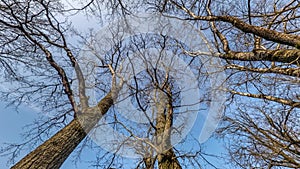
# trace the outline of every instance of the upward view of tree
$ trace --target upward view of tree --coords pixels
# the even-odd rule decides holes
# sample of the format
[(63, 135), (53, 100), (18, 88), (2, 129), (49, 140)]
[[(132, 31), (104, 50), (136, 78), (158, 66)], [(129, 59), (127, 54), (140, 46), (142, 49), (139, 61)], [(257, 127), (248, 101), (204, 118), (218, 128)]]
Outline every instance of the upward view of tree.
[[(102, 125), (101, 120), (105, 119), (111, 123), (115, 130), (127, 136), (116, 140), (112, 144), (118, 145), (116, 149), (107, 153), (99, 147), (91, 149), (105, 155), (96, 157), (93, 167), (98, 168), (129, 168), (120, 155), (121, 147), (130, 147), (139, 157), (132, 166), (139, 168), (158, 168), (162, 169), (173, 168), (201, 168), (206, 165), (217, 168), (207, 160), (199, 145), (188, 141), (189, 136), (184, 137), (175, 147), (172, 143), (172, 135), (180, 135), (184, 127), (177, 127), (174, 123), (182, 115), (193, 116), (187, 111), (182, 111), (197, 105), (199, 110), (211, 103), (211, 93), (205, 93), (188, 105), (179, 104), (184, 96), (184, 91), (189, 89), (180, 87), (179, 79), (186, 76), (187, 69), (177, 66), (172, 58), (178, 57), (192, 69), (190, 73), (196, 76), (197, 87), (209, 91), (207, 79), (212, 72), (206, 72), (202, 58), (220, 58), (223, 72), (227, 79), (219, 79), (224, 86), (219, 89), (226, 93), (225, 108), (221, 123), (216, 131), (215, 136), (223, 139), (228, 151), (223, 160), (238, 168), (300, 168), (300, 120), (299, 77), (300, 37), (299, 32), (300, 2), (296, 0), (286, 1), (253, 0), (241, 1), (179, 1), (173, 0), (155, 1), (151, 0), (135, 1), (107, 1), (91, 0), (87, 2), (79, 0), (73, 2), (54, 0), (0, 0), (0, 56), (1, 82), (9, 88), (0, 92), (1, 99), (9, 101), (11, 106), (18, 106), (23, 103), (35, 103), (44, 114), (51, 114), (51, 118), (41, 117), (31, 128), (27, 135), (25, 142), (11, 145), (0, 149), (1, 153), (10, 155), (12, 168), (18, 169), (41, 168), (60, 168), (72, 152), (88, 147), (89, 138), (97, 127)], [(119, 24), (111, 39), (105, 39), (106, 44), (92, 43), (96, 39), (102, 39), (93, 31), (80, 33), (69, 19), (77, 15), (110, 22), (116, 18), (124, 19), (124, 27), (128, 26), (125, 18), (132, 16), (138, 17), (141, 11), (188, 23), (206, 35), (206, 43), (211, 44), (209, 53), (191, 48), (173, 36), (166, 36), (162, 30), (159, 34), (141, 34), (125, 39), (118, 39), (118, 35), (126, 33)], [(125, 119), (115, 105), (121, 102), (118, 97), (131, 98), (131, 102), (146, 120), (138, 124)], [(91, 87), (88, 76), (96, 79), (92, 84), (99, 96), (91, 99), (88, 91)], [(17, 162), (13, 161), (28, 145), (31, 152)], [(91, 64), (80, 55), (88, 53), (97, 60)], [(103, 56), (99, 51), (104, 50), (104, 46), (109, 46), (110, 51), (105, 51)], [(181, 147), (187, 146), (194, 146), (190, 151)], [(88, 70), (93, 70), (97, 74), (91, 74)], [(125, 74), (131, 72), (130, 79)], [(141, 67), (142, 71), (134, 71)], [(75, 43), (78, 38), (81, 43)], [(85, 67), (80, 62), (86, 62)]]

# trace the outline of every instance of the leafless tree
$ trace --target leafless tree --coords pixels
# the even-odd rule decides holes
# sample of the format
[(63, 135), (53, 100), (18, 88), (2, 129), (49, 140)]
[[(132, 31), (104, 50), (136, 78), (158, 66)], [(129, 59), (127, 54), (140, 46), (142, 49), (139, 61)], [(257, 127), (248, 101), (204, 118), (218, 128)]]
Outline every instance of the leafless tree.
[(198, 24), (200, 29), (205, 29), (210, 32), (212, 36), (211, 41), (214, 43), (217, 50), (215, 56), (224, 59), (225, 68), (228, 73), (227, 86), (226, 90), (231, 96), (228, 102), (224, 125), (220, 131), (227, 140), (229, 153), (233, 162), (243, 168), (278, 168), (282, 167), (295, 168), (299, 168), (300, 161), (299, 152), (299, 106), (298, 93), (297, 89), (299, 85), (299, 62), (298, 64), (300, 39), (299, 32), (299, 1), (257, 1), (253, 0), (243, 1), (212, 1), (164, 1), (160, 9), (166, 15), (191, 20)]
[[(299, 16), (299, 1), (295, 0), (288, 1), (258, 1), (254, 0), (242, 1), (178, 1), (174, 0), (154, 1), (104, 1), (92, 0), (88, 2), (78, 1), (80, 7), (66, 7), (59, 1), (8, 1), (2, 0), (0, 4), (0, 31), (0, 62), (5, 71), (4, 75), (5, 83), (13, 83), (9, 91), (3, 91), (1, 96), (17, 105), (23, 102), (35, 102), (41, 105), (42, 111), (55, 113), (54, 118), (38, 123), (36, 129), (34, 142), (26, 142), (39, 146), (16, 164), (13, 168), (59, 168), (65, 160), (87, 134), (111, 108), (123, 82), (116, 73), (117, 64), (111, 56), (96, 67), (102, 70), (102, 74), (111, 77), (99, 82), (106, 87), (96, 105), (91, 106), (86, 93), (85, 75), (82, 70), (77, 59), (78, 49), (70, 42), (71, 28), (71, 23), (67, 21), (68, 16), (77, 14), (82, 11), (91, 16), (102, 17), (103, 7), (112, 19), (117, 16), (126, 17), (140, 11), (157, 12), (167, 17), (174, 18), (187, 21), (206, 34), (209, 40), (214, 46), (213, 56), (220, 58), (224, 61), (224, 70), (228, 76), (226, 80), (228, 97), (224, 120), (218, 132), (220, 136), (226, 138), (231, 162), (241, 168), (300, 168), (300, 144), (299, 135), (300, 131), (299, 110), (299, 64), (298, 59), (300, 55)], [(145, 158), (138, 164), (147, 168), (152, 168), (157, 159), (159, 168), (180, 168), (186, 166), (186, 160), (200, 168), (199, 162), (200, 150), (193, 154), (181, 153), (171, 146), (167, 152)], [(167, 131), (172, 125), (172, 116), (166, 116), (174, 113), (173, 102), (172, 84), (167, 77), (161, 81), (154, 81), (161, 93), (159, 98), (166, 98), (166, 104), (168, 108), (164, 113), (158, 113), (157, 120), (154, 125), (148, 124), (149, 129), (156, 134)], [(201, 64), (193, 59), (203, 57), (203, 53), (190, 49), (182, 49), (183, 53), (190, 56), (191, 64)], [(147, 99), (140, 98), (142, 93), (149, 96), (146, 89), (142, 90), (134, 86), (137, 102), (141, 101), (140, 110)], [(7, 148), (16, 156), (20, 148), (24, 147), (25, 143)], [(127, 123), (115, 118), (115, 123), (126, 128)], [(141, 78), (154, 77), (153, 69)], [(78, 85), (78, 91), (74, 91), (71, 84), (74, 80)], [(53, 136), (53, 128), (62, 129)], [(162, 143), (168, 145), (168, 133)], [(76, 78), (71, 77), (72, 71), (76, 72)], [(113, 154), (112, 158), (112, 164), (117, 155)], [(41, 144), (45, 137), (50, 138)], [(160, 131), (160, 125), (166, 127)], [(138, 136), (132, 132), (131, 137)], [(147, 147), (148, 153), (153, 151)], [(167, 80), (164, 86), (163, 80)], [(135, 131), (131, 129), (126, 132)], [(138, 84), (136, 80), (133, 84)]]
[[(129, 156), (130, 151), (137, 155), (139, 160), (136, 168), (182, 168), (182, 166), (193, 166), (195, 161), (199, 162), (201, 158), (204, 163), (205, 157), (199, 147), (192, 150), (178, 150), (172, 147), (177, 142), (181, 146), (186, 145), (182, 141), (186, 137), (184, 128), (188, 127), (193, 120), (195, 113), (199, 111), (198, 105), (204, 105), (207, 99), (207, 95), (197, 98), (197, 94), (193, 93), (195, 96), (187, 96), (188, 91), (198, 91), (194, 89), (201, 87), (205, 92), (206, 76), (198, 76), (197, 73), (203, 70), (198, 68), (197, 63), (201, 62), (199, 58), (194, 59), (183, 53), (182, 47), (177, 40), (171, 37), (148, 33), (135, 35), (123, 40), (118, 41), (116, 36), (113, 41), (119, 42), (104, 57), (99, 54), (103, 44), (110, 44), (111, 40), (99, 42), (96, 41), (86, 49), (94, 58), (108, 60), (112, 61), (115, 71), (119, 73), (119, 77), (126, 79), (122, 89), (119, 93), (122, 99), (118, 101), (108, 116), (106, 122), (107, 128), (102, 129), (104, 123), (100, 122), (92, 134), (96, 137), (103, 138), (98, 135), (106, 131), (112, 135), (117, 135), (105, 142), (99, 141), (99, 145), (104, 144), (109, 147), (117, 147), (108, 150), (119, 155)], [(185, 95), (185, 98), (196, 98), (190, 103), (181, 103), (181, 95)], [(105, 84), (99, 82), (98, 87), (99, 90), (98, 94), (105, 92)], [(103, 79), (109, 75), (102, 72), (98, 74), (98, 78)], [(183, 81), (190, 79), (183, 76), (196, 76), (195, 81)], [(178, 63), (180, 61), (194, 69), (190, 71), (183, 65)], [(103, 166), (103, 160), (99, 159), (95, 165), (98, 166)], [(118, 129), (116, 134), (108, 128), (113, 124), (113, 128)], [(179, 160), (187, 160), (184, 164), (180, 164)], [(116, 157), (112, 163), (116, 166)], [(118, 103), (125, 105), (119, 108)], [(189, 85), (181, 86), (183, 82)], [(129, 107), (132, 103), (133, 108)], [(195, 104), (197, 108), (193, 108)], [(182, 59), (175, 59), (179, 57)]]
[[(74, 54), (75, 50), (68, 41), (67, 35), (69, 23), (63, 17), (63, 4), (58, 1), (1, 1), (1, 62), (6, 69), (7, 75), (6, 79), (17, 83), (16, 87), (3, 94), (3, 97), (13, 100), (13, 103), (19, 104), (23, 102), (35, 102), (41, 106), (46, 113), (51, 110), (56, 114), (53, 118), (38, 124), (34, 131), (37, 132), (34, 139), (36, 144), (43, 139), (43, 135), (47, 136), (52, 128), (65, 126), (61, 131), (57, 133), (51, 138), (33, 151), (12, 167), (15, 168), (58, 168), (68, 156), (85, 137), (87, 132), (83, 129), (89, 131), (102, 115), (104, 115), (112, 104), (117, 91), (118, 85), (112, 80), (112, 90), (105, 95), (97, 105), (92, 107), (88, 105), (88, 99), (85, 93), (85, 86), (84, 77)], [(78, 82), (78, 91), (80, 106), (76, 103), (74, 94), (71, 88), (72, 78), (69, 69), (73, 69), (76, 73), (76, 78)], [(18, 148), (12, 152), (14, 156), (18, 154), (18, 150), (25, 145), (22, 144), (7, 148)], [(93, 119), (94, 123), (88, 121), (89, 117)], [(88, 124), (80, 126), (80, 122)], [(111, 71), (113, 78), (115, 77), (112, 69)], [(71, 144), (68, 144), (69, 140)]]

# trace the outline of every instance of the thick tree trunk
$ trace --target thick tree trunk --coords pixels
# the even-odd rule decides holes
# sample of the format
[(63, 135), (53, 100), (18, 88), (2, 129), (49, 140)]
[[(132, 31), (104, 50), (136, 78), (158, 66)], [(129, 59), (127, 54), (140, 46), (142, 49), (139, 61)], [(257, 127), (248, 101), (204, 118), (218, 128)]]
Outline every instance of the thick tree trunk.
[(154, 167), (155, 159), (150, 157), (146, 157), (148, 158), (144, 158), (143, 160), (146, 168), (144, 169), (154, 169)]
[(181, 166), (178, 160), (177, 159), (175, 154), (172, 148), (170, 149), (166, 152), (162, 154), (158, 155), (158, 163), (159, 169), (181, 169)]
[(61, 130), (56, 134), (25, 157), (15, 165), (11, 169), (44, 169), (49, 168), (54, 169), (58, 169), (81, 141), (85, 138), (86, 134), (80, 123), (77, 119), (73, 119), (66, 127)]
[(180, 163), (177, 159), (172, 147), (170, 137), (171, 139), (171, 131), (173, 124), (173, 109), (172, 102), (173, 102), (171, 89), (167, 86), (168, 97), (164, 94), (166, 93), (161, 93), (160, 98), (160, 100), (158, 104), (158, 111), (156, 128), (157, 144), (161, 152), (157, 155), (158, 165), (159, 169), (181, 169)]
[(96, 125), (101, 118), (108, 110), (112, 106), (113, 102), (112, 96), (111, 92), (100, 101), (97, 107), (91, 108), (85, 111), (57, 133), (33, 151), (26, 156), (11, 168), (14, 169), (59, 169), (60, 167), (67, 158), (79, 144), (86, 136), (89, 131)]

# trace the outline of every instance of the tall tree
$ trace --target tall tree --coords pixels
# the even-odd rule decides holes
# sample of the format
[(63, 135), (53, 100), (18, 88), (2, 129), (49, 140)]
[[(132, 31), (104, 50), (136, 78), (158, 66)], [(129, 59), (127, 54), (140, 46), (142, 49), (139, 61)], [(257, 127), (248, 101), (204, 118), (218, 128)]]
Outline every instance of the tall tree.
[[(113, 76), (111, 90), (99, 102), (96, 106), (89, 106), (83, 74), (69, 42), (65, 32), (70, 30), (66, 27), (70, 24), (65, 20), (59, 20), (58, 18), (63, 16), (63, 4), (58, 1), (1, 1), (1, 45), (2, 49), (1, 54), (1, 63), (6, 70), (7, 75), (6, 79), (18, 82), (15, 93), (8, 92), (2, 96), (8, 98), (13, 98), (13, 103), (30, 102), (35, 101), (43, 105), (44, 111), (50, 111), (54, 108), (57, 114), (57, 116), (38, 126), (37, 130), (44, 130), (38, 133), (39, 138), (43, 134), (47, 134), (53, 125), (61, 125), (67, 121), (68, 116), (72, 116), (73, 120), (66, 125), (63, 129), (33, 151), (11, 168), (59, 168), (68, 156), (85, 137), (88, 132), (108, 110), (112, 106), (114, 97), (117, 95), (119, 84), (115, 84), (115, 76), (111, 68)], [(74, 79), (70, 78), (70, 67), (74, 70), (78, 84), (78, 95), (80, 106), (76, 103), (74, 93), (72, 89), (71, 84)], [(37, 92), (45, 93), (40, 96)], [(23, 68), (27, 72), (22, 72)]]
[[(282, 167), (295, 168), (299, 168), (299, 110), (298, 89), (299, 67), (298, 59), (299, 57), (299, 1), (257, 1), (253, 0), (243, 1), (226, 1), (222, 3), (210, 0), (205, 2), (184, 1), (164, 1), (160, 9), (168, 15), (196, 21), (200, 23), (201, 27), (208, 26), (214, 38), (210, 40), (214, 43), (217, 51), (214, 55), (221, 58), (226, 61), (225, 68), (229, 75), (227, 80), (228, 88), (225, 90), (231, 95), (225, 118), (226, 123), (220, 131), (228, 140), (229, 145), (228, 149), (233, 163), (243, 168), (278, 168)], [(181, 16), (175, 14), (181, 12)], [(249, 99), (242, 99), (247, 96)]]
[[(36, 138), (49, 138), (15, 165), (14, 168), (59, 168), (65, 160), (98, 122), (112, 107), (114, 101), (122, 87), (124, 79), (116, 73), (118, 57), (112, 55), (101, 63), (97, 68), (105, 69), (102, 75), (111, 77), (98, 82), (107, 86), (97, 104), (92, 107), (86, 93), (85, 75), (80, 67), (77, 56), (77, 49), (73, 47), (68, 36), (72, 32), (70, 28), (71, 23), (64, 19), (72, 12), (84, 11), (90, 16), (100, 17), (102, 6), (108, 8), (107, 13), (124, 17), (131, 15), (136, 11), (148, 10), (160, 13), (167, 17), (186, 20), (205, 33), (215, 49), (212, 55), (223, 60), (224, 70), (228, 76), (226, 80), (228, 99), (223, 123), (218, 131), (219, 135), (227, 139), (230, 162), (243, 168), (300, 168), (300, 135), (299, 91), (299, 66), (298, 59), (300, 55), (299, 16), (299, 1), (295, 0), (288, 1), (258, 1), (254, 0), (242, 1), (178, 1), (174, 0), (154, 1), (115, 1), (111, 2), (92, 0), (87, 3), (77, 2), (84, 4), (79, 8), (67, 9), (64, 4), (59, 1), (9, 1), (1, 0), (0, 8), (0, 43), (1, 47), (0, 62), (5, 71), (4, 78), (17, 85), (11, 87), (12, 91), (2, 92), (3, 98), (11, 100), (15, 103), (39, 101), (45, 112), (51, 110), (55, 111), (56, 116), (39, 126)], [(164, 152), (156, 151), (157, 155), (145, 156), (138, 165), (153, 169), (156, 164), (160, 168), (183, 168), (198, 163), (202, 156), (200, 152), (182, 154), (173, 147), (169, 147), (170, 132), (163, 137), (158, 139), (158, 146), (167, 146)], [(157, 120), (147, 124), (150, 131), (156, 135), (167, 132), (172, 126), (174, 109), (173, 90), (170, 90), (171, 82), (160, 87), (164, 78), (154, 80), (156, 86), (160, 91), (159, 98), (164, 100), (165, 105), (157, 104)], [(206, 53), (184, 48), (183, 44), (180, 48), (185, 55), (189, 55), (191, 65), (197, 65), (201, 67), (201, 62), (196, 60), (200, 58)], [(141, 90), (136, 86), (132, 86), (136, 94), (136, 102), (141, 101), (139, 109), (145, 108), (147, 99), (142, 99), (139, 94), (150, 95), (145, 88)], [(147, 153), (151, 153), (157, 147), (143, 141)], [(54, 135), (47, 137), (53, 126), (62, 129)], [(140, 139), (133, 128), (125, 128), (136, 139)], [(114, 54), (122, 53), (120, 43), (114, 42), (117, 50)], [(78, 82), (78, 91), (74, 91), (71, 84), (74, 81)], [(114, 120), (124, 128), (129, 122), (122, 123), (118, 118)], [(153, 77), (154, 68), (147, 74)], [(72, 78), (71, 71), (75, 71), (76, 78)], [(198, 71), (199, 76), (205, 76), (202, 71)], [(24, 145), (17, 145), (18, 149)]]

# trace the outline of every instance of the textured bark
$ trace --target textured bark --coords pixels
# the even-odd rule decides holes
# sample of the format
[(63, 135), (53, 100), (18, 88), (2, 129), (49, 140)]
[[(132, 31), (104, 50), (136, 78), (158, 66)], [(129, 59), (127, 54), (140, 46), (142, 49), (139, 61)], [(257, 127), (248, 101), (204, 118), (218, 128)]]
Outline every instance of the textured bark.
[(88, 132), (92, 129), (113, 104), (112, 94), (109, 93), (101, 100), (97, 106), (83, 111), (83, 113), (73, 120), (65, 127), (33, 151), (26, 156), (20, 161), (11, 168), (13, 169), (59, 169), (60, 167), (67, 158), (79, 144), (86, 136)]
[(300, 44), (300, 37), (299, 35), (295, 35), (283, 33), (272, 30), (262, 27), (258, 26), (254, 26), (246, 23), (235, 17), (229, 16), (216, 16), (215, 18), (216, 22), (217, 20), (230, 23), (237, 28), (246, 33), (251, 33), (258, 36), (271, 41), (287, 45), (297, 47), (295, 48), (299, 48)]
[(49, 168), (58, 169), (63, 163), (66, 159), (81, 141), (85, 138), (86, 134), (80, 123), (76, 118), (64, 128), (48, 140), (33, 151), (26, 156), (20, 161), (11, 168), (14, 169), (35, 169), (39, 168), (44, 169)]
[(178, 161), (174, 152), (173, 149), (169, 149), (168, 151), (162, 154), (158, 155), (158, 161), (159, 169), (181, 169), (181, 167), (179, 161)]
[(173, 116), (172, 95), (171, 90), (168, 85), (167, 90), (168, 96), (165, 95), (165, 93), (161, 92), (157, 110), (158, 110), (156, 130), (157, 142), (158, 147), (161, 152), (157, 155), (158, 164), (158, 168), (161, 169), (181, 169), (180, 163), (177, 159), (172, 147), (170, 138), (171, 136), (171, 130), (173, 123)]
[(260, 73), (268, 73), (281, 74), (296, 77), (300, 77), (300, 69), (298, 68), (282, 68), (278, 67), (264, 68), (254, 68), (238, 65), (232, 64), (228, 64), (230, 65), (226, 65), (226, 69), (234, 69), (244, 71), (248, 71)]
[(263, 27), (251, 25), (243, 21), (238, 18), (231, 16), (198, 16), (187, 9), (183, 6), (177, 5), (179, 4), (174, 3), (177, 7), (188, 13), (194, 20), (215, 21), (220, 21), (229, 23), (233, 25), (233, 26), (246, 33), (251, 33), (258, 36), (271, 41), (286, 45), (293, 46), (299, 49), (300, 47), (300, 36), (298, 35), (289, 34), (278, 32), (277, 31), (268, 29)]
[(155, 158), (154, 160), (154, 158), (148, 157), (149, 158), (144, 158), (143, 160), (146, 168), (144, 169), (154, 169)]
[(295, 107), (300, 108), (300, 102), (296, 102), (292, 100), (289, 100), (281, 98), (268, 95), (260, 94), (255, 94), (240, 92), (235, 91), (231, 90), (228, 91), (232, 94), (236, 94), (242, 96), (246, 96), (252, 98), (257, 98), (271, 101), (286, 105), (288, 105), (292, 107)]
[(257, 50), (253, 52), (234, 52), (230, 51), (229, 53), (224, 54), (220, 54), (220, 58), (232, 60), (251, 61), (270, 61), (286, 63), (294, 64), (299, 65), (300, 51), (300, 50), (294, 49), (296, 50), (285, 49), (282, 49), (278, 50)]

